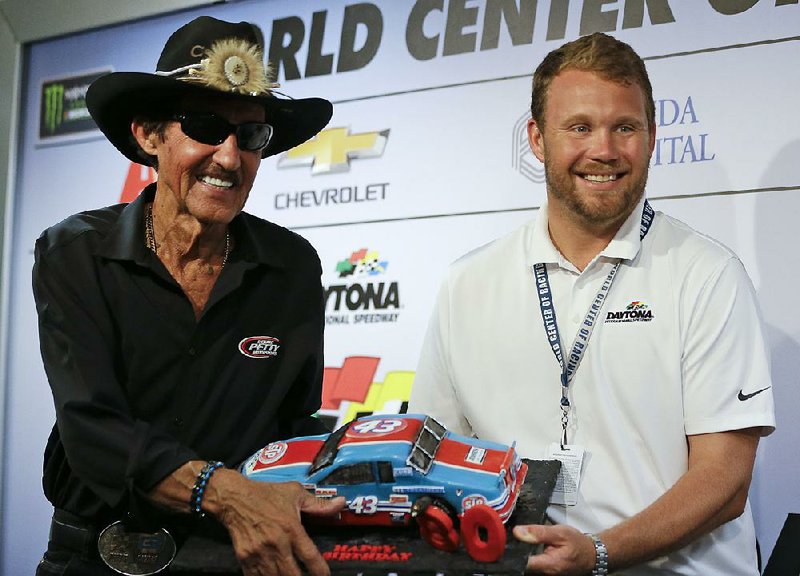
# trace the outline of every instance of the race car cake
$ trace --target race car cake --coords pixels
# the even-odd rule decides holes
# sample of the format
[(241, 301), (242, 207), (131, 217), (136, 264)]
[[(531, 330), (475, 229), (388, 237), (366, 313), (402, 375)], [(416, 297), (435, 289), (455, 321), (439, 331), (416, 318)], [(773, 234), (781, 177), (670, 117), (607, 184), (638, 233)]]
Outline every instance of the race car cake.
[(241, 465), (241, 473), (253, 480), (267, 482), (299, 482), (311, 493), (321, 498), (345, 497), (347, 506), (336, 517), (324, 519), (311, 516), (309, 520), (349, 526), (406, 526), (415, 521), (423, 539), (440, 550), (455, 551), (462, 542), (469, 556), (480, 562), (493, 562), (502, 557), (506, 542), (505, 523), (514, 510), (527, 469), (513, 446), (468, 437), (451, 432), (433, 418), (417, 414), (400, 415), (371, 415), (349, 422), (330, 434), (294, 438), (269, 444), (254, 454)]

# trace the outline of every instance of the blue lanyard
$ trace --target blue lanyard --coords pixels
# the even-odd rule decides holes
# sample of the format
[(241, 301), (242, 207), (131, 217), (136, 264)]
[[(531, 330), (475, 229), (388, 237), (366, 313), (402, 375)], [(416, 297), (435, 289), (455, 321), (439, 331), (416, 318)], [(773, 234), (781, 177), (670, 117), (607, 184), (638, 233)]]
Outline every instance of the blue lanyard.
[[(533, 266), (533, 270), (544, 328), (553, 352), (561, 368), (560, 382), (562, 395), (560, 402), (562, 413), (562, 432), (561, 447), (567, 446), (567, 429), (570, 407), (568, 395), (569, 387), (586, 350), (600, 311), (606, 300), (621, 263), (617, 261), (602, 284), (589, 309), (576, 335), (571, 349), (565, 362), (547, 270), (545, 263), (538, 263)], [(655, 213), (647, 200), (645, 199), (640, 228), (640, 240), (644, 239), (650, 229)]]

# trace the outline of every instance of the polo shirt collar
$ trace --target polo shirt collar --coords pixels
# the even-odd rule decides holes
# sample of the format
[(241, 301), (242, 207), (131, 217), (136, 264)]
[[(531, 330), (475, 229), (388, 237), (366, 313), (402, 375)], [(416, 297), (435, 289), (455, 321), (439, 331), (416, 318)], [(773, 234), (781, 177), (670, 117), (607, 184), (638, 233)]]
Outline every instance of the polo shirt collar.
[[(98, 252), (100, 256), (120, 260), (131, 260), (142, 266), (148, 266), (149, 250), (145, 244), (144, 213), (146, 204), (152, 202), (155, 196), (156, 183), (152, 183), (143, 189), (137, 198), (123, 208), (117, 221), (110, 231), (103, 246)], [(231, 259), (257, 263), (283, 268), (289, 266), (283, 255), (275, 248), (272, 240), (277, 236), (271, 229), (265, 235), (262, 229), (255, 233), (253, 218), (245, 214), (240, 214), (230, 223), (231, 233), (236, 238), (236, 246)]]
[(608, 245), (600, 254), (609, 258), (615, 258), (625, 260), (633, 260), (639, 253), (641, 246), (641, 226), (642, 216), (646, 199), (644, 193), (636, 206)]
[[(640, 231), (641, 219), (644, 208), (645, 196), (643, 195), (636, 207), (625, 221), (609, 244), (598, 255), (612, 259), (631, 260), (637, 256), (641, 246)], [(531, 266), (538, 263), (563, 265), (567, 262), (553, 244), (548, 231), (548, 203), (545, 199), (540, 208), (530, 238), (527, 264)]]

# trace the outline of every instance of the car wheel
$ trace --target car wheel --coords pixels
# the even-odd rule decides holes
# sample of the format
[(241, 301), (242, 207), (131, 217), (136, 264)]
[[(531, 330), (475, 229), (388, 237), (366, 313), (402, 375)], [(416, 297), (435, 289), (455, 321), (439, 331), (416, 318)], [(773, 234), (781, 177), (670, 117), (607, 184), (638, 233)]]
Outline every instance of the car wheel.
[(504, 552), (507, 538), (505, 527), (497, 512), (492, 508), (483, 504), (470, 507), (465, 511), (461, 519), (461, 534), (466, 550), (472, 559), (482, 562), (495, 562), (501, 558)]
[(427, 506), (417, 514), (416, 521), (419, 527), (421, 536), (425, 542), (438, 549), (449, 552), (455, 551), (459, 545), (459, 535), (454, 526), (454, 520), (452, 515), (434, 502)]

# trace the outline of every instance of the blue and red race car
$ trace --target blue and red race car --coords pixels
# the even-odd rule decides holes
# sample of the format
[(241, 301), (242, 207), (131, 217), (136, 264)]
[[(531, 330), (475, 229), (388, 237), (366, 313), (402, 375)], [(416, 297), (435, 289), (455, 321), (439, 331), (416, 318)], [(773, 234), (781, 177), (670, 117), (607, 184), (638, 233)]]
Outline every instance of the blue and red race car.
[(267, 482), (297, 481), (315, 496), (326, 498), (345, 496), (346, 508), (335, 518), (327, 521), (342, 525), (407, 525), (413, 518), (419, 526), (422, 537), (436, 548), (454, 551), (462, 539), (467, 551), (476, 561), (493, 562), (502, 556), (506, 540), (504, 523), (513, 512), (527, 469), (512, 446), (468, 437), (450, 432), (432, 417), (408, 413), (404, 415), (373, 415), (354, 420), (330, 434), (294, 438), (269, 444), (242, 464), (241, 472), (250, 479)]

